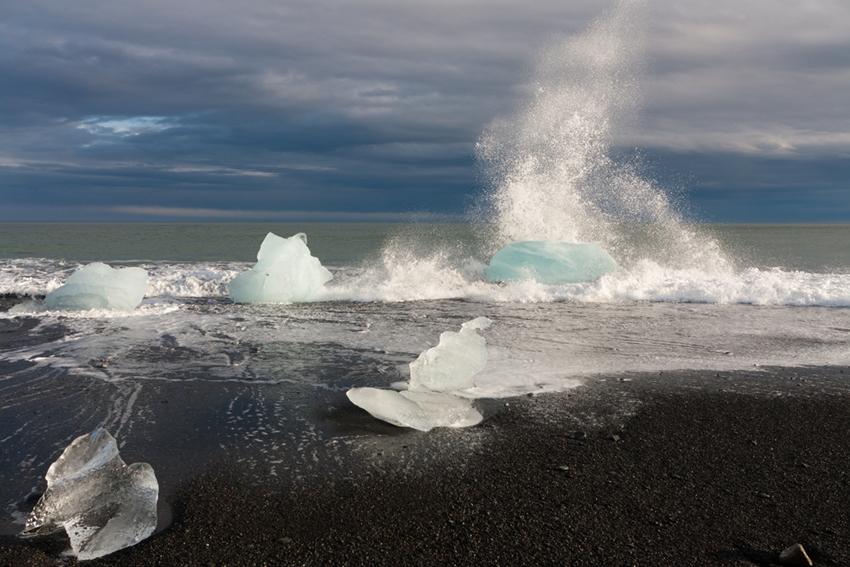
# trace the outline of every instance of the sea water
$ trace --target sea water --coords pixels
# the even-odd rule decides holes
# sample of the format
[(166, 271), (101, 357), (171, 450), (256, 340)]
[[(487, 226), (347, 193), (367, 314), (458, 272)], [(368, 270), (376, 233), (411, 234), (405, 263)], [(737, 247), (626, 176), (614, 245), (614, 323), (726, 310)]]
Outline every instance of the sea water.
[[(585, 377), (623, 372), (687, 369), (735, 370), (763, 366), (850, 364), (850, 257), (850, 225), (706, 225), (687, 228), (715, 240), (740, 266), (715, 271), (662, 266), (645, 258), (592, 282), (554, 286), (527, 282), (495, 285), (482, 276), (487, 259), (482, 236), (493, 227), (470, 225), (337, 224), (256, 225), (222, 224), (67, 224), (54, 225), (0, 224), (0, 290), (9, 305), (49, 292), (94, 257), (116, 266), (140, 266), (150, 274), (148, 292), (140, 307), (130, 314), (99, 310), (22, 315), (0, 312), (0, 323), (8, 338), (0, 350), (4, 411), (14, 409), (18, 388), (62, 383), (56, 376), (74, 376), (95, 388), (120, 391), (111, 407), (93, 407), (96, 425), (110, 426), (119, 435), (134, 422), (133, 393), (163, 381), (199, 380), (236, 384), (292, 383), (335, 392), (358, 386), (384, 386), (407, 379), (407, 364), (438, 341), (440, 334), (476, 317), (487, 316), (495, 322), (487, 337), (491, 360), (470, 395), (491, 398), (561, 390), (577, 386)], [(269, 229), (285, 234), (307, 231), (314, 252), (335, 276), (315, 303), (235, 305), (228, 298), (226, 283), (252, 265), (250, 257)], [(79, 242), (70, 259), (51, 252), (52, 241), (33, 247), (45, 232), (53, 232), (56, 242)], [(123, 241), (126, 252), (110, 255)]]
[[(366, 461), (381, 469), (391, 466), (373, 461), (375, 454), (391, 454), (382, 444), (398, 435), (349, 403), (344, 392), (357, 387), (387, 388), (409, 379), (409, 363), (438, 342), (441, 334), (481, 315), (494, 321), (486, 336), (489, 362), (466, 393), (488, 419), (489, 404), (510, 402), (509, 397), (595, 387), (597, 381), (686, 370), (721, 372), (755, 370), (769, 376), (772, 368), (850, 364), (850, 225), (692, 225), (685, 228), (713, 241), (733, 262), (716, 270), (665, 266), (650, 258), (655, 236), (642, 225), (623, 227), (649, 255), (630, 261), (617, 260), (624, 269), (591, 282), (553, 286), (527, 282), (496, 284), (483, 278), (494, 226), (470, 224), (2, 224), (0, 228), (0, 386), (0, 472), (6, 481), (0, 492), (6, 514), (0, 528), (10, 534), (21, 530), (21, 499), (40, 482), (47, 468), (74, 437), (103, 426), (119, 439), (129, 461), (149, 461), (165, 489), (210, 460), (233, 458), (264, 469), (265, 474), (290, 481), (324, 475), (346, 477)], [(312, 252), (335, 275), (316, 302), (297, 304), (233, 304), (228, 297), (226, 282), (253, 265), (257, 248), (269, 230), (282, 235), (306, 232)], [(132, 314), (102, 310), (10, 315), (8, 307), (56, 288), (75, 270), (96, 258), (112, 266), (140, 266), (149, 273), (148, 294)], [(443, 445), (430, 452), (400, 452), (394, 465), (417, 470), (449, 452)], [(451, 434), (473, 444), (486, 427)]]
[[(481, 315), (494, 322), (486, 334), (487, 364), (464, 395), (473, 400), (484, 416), (513, 397), (592, 388), (602, 380), (684, 371), (763, 373), (769, 383), (771, 368), (850, 364), (850, 225), (711, 225), (688, 222), (690, 214), (632, 160), (621, 161), (612, 149), (617, 129), (639, 106), (640, 32), (633, 2), (625, 2), (583, 34), (545, 50), (515, 114), (495, 119), (478, 140), (477, 154), (487, 186), (479, 203), (480, 222), (464, 224), (1, 224), (0, 236), (0, 477), (1, 532), (20, 531), (22, 500), (70, 440), (102, 426), (120, 440), (127, 460), (150, 462), (165, 493), (180, 477), (213, 459), (234, 459), (256, 468), (267, 479), (342, 478), (370, 462), (375, 470), (417, 470), (431, 462), (463, 462), (462, 456), (489, 434), (486, 427), (409, 434), (375, 420), (351, 405), (344, 392), (357, 387), (388, 388), (409, 378), (409, 363), (437, 343), (441, 334)], [(253, 265), (260, 244), (268, 231), (286, 237), (306, 232), (310, 250), (334, 276), (312, 303), (234, 305), (225, 284)], [(621, 269), (588, 282), (550, 286), (532, 281), (490, 283), (484, 277), (490, 257), (501, 247), (516, 240), (599, 242)], [(149, 275), (148, 294), (133, 313), (98, 311), (9, 314), (7, 308), (29, 296), (43, 296), (61, 285), (73, 271), (92, 261), (144, 268)]]

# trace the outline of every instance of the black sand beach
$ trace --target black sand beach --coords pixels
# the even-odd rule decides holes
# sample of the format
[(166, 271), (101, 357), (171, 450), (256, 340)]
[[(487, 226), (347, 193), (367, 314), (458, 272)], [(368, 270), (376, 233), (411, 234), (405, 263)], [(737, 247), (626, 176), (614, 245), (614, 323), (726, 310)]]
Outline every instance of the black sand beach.
[[(850, 439), (850, 398), (843, 383), (850, 370), (843, 368), (808, 368), (732, 374), (682, 373), (672, 377), (609, 378), (606, 382), (567, 393), (505, 400), (479, 427), (488, 428), (487, 442), (472, 451), (467, 462), (413, 472), (392, 471), (333, 483), (268, 481), (231, 463), (212, 463), (206, 473), (182, 482), (171, 497), (175, 519), (170, 527), (133, 547), (86, 564), (95, 566), (404, 565), (779, 565), (779, 552), (795, 543), (802, 543), (815, 565), (850, 565)], [(34, 566), (65, 564), (35, 544), (6, 538), (0, 547), (0, 564)], [(579, 427), (587, 436), (574, 438)]]

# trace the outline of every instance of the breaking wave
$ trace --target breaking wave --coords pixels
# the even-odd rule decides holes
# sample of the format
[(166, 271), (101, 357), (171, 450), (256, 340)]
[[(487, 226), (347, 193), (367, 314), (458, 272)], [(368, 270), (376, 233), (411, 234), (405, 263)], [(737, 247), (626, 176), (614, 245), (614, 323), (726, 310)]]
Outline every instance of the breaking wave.
[[(695, 302), (702, 303), (850, 307), (850, 273), (814, 273), (776, 268), (748, 268), (727, 271), (705, 270), (692, 267), (672, 268), (648, 259), (641, 260), (593, 282), (559, 285), (543, 285), (532, 281), (509, 284), (488, 283), (483, 277), (485, 265), (481, 258), (454, 258), (444, 252), (436, 251), (429, 255), (408, 254), (402, 249), (384, 249), (379, 261), (359, 266), (330, 267), (334, 277), (318, 301), (391, 302), (444, 299), (461, 299), (479, 302), (538, 302), (571, 301), (604, 303), (630, 301)], [(149, 287), (144, 304), (153, 314), (152, 305), (163, 300), (177, 301), (205, 299), (225, 302), (229, 299), (225, 284), (250, 265), (243, 263), (159, 264), (142, 266), (149, 271)], [(75, 267), (54, 260), (6, 260), (0, 263), (0, 294), (10, 296), (41, 296), (60, 286)]]

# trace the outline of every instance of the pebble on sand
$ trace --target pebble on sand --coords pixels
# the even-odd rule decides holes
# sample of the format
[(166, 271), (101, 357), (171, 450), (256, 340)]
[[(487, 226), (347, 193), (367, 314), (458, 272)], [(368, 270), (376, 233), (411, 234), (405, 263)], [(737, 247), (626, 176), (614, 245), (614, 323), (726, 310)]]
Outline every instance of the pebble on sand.
[(798, 543), (786, 549), (779, 555), (780, 564), (795, 567), (811, 567), (813, 564), (802, 545)]

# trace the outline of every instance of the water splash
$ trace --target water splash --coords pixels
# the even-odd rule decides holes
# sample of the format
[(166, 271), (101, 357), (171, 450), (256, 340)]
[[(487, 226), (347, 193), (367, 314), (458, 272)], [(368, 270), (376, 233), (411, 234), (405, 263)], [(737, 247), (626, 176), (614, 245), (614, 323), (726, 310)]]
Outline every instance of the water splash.
[(477, 160), (490, 187), (489, 201), (498, 229), (497, 246), (520, 240), (598, 241), (626, 267), (648, 259), (670, 267), (698, 267), (712, 271), (729, 267), (715, 240), (700, 234), (696, 227), (684, 225), (680, 207), (650, 178), (642, 174), (639, 162), (617, 159), (614, 150), (618, 132), (635, 122), (641, 106), (640, 80), (643, 68), (644, 21), (642, 0), (624, 0), (612, 11), (602, 16), (584, 33), (555, 44), (544, 50), (533, 70), (526, 101), (515, 115), (493, 121), (481, 136), (476, 147)]

